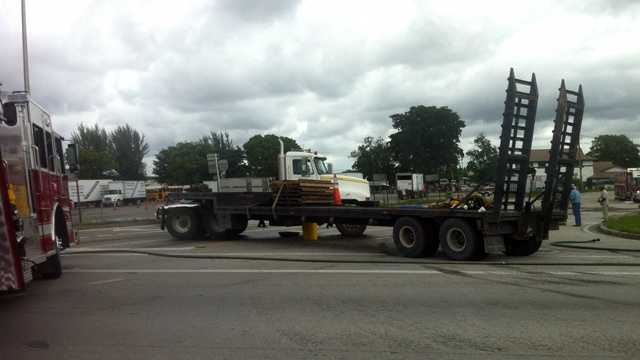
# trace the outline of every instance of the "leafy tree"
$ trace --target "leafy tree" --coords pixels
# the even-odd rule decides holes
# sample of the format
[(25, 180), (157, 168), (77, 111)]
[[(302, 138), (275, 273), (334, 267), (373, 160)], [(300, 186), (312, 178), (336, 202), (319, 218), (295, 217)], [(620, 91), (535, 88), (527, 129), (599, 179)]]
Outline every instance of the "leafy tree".
[(79, 156), (80, 170), (79, 177), (85, 179), (100, 178), (105, 177), (101, 174), (107, 170), (114, 168), (115, 164), (112, 154), (112, 144), (108, 133), (104, 128), (100, 128), (97, 124), (91, 127), (80, 124), (76, 130), (72, 134), (73, 141), (77, 144), (79, 151)]
[(226, 177), (239, 177), (248, 175), (248, 168), (245, 159), (244, 151), (240, 147), (235, 146), (228, 133), (224, 132), (212, 132), (207, 136), (203, 137), (196, 141), (182, 142), (161, 150), (155, 157), (153, 172), (158, 177), (159, 181), (170, 184), (178, 184), (182, 185), (199, 183), (205, 180), (215, 179), (215, 175), (208, 173), (207, 154), (217, 153), (220, 159), (228, 160), (229, 167), (225, 174)]
[(389, 143), (381, 137), (375, 139), (372, 137), (365, 137), (362, 144), (358, 146), (357, 150), (351, 153), (351, 157), (355, 158), (352, 168), (362, 173), (368, 180), (373, 180), (373, 174), (385, 174), (390, 182), (394, 179), (395, 169), (395, 164)]
[(469, 157), (469, 161), (467, 165), (467, 170), (470, 174), (471, 179), (476, 182), (485, 182), (489, 181), (495, 177), (498, 152), (497, 147), (492, 145), (489, 139), (487, 139), (482, 133), (474, 139), (475, 148), (466, 152), (466, 155)]
[(391, 135), (390, 147), (395, 159), (399, 164), (399, 171), (408, 172), (449, 174), (456, 169), (464, 154), (459, 145), (461, 133), (466, 124), (457, 114), (447, 107), (440, 107), (419, 105), (410, 108), (408, 112), (391, 115), (393, 127), (397, 132)]
[(118, 172), (121, 179), (132, 180), (143, 180), (145, 177), (145, 164), (143, 161), (144, 157), (148, 154), (149, 146), (145, 141), (145, 137), (136, 130), (127, 125), (117, 127), (114, 131), (110, 133), (110, 139), (112, 146), (112, 151), (116, 166), (115, 168)]
[(627, 168), (640, 166), (640, 158), (639, 145), (635, 144), (625, 135), (601, 135), (596, 137), (593, 141), (588, 155), (597, 160), (604, 161), (610, 161), (617, 165)]
[(158, 177), (159, 182), (167, 183), (171, 185), (180, 185), (195, 184), (213, 178), (208, 172), (206, 156), (212, 150), (211, 146), (201, 141), (194, 142), (181, 142), (162, 150), (155, 156), (153, 173)]
[[(250, 138), (243, 146), (245, 151), (249, 169), (251, 175), (261, 177), (273, 177), (277, 176), (278, 169), (277, 164), (277, 157), (280, 151), (278, 136), (271, 134), (266, 135), (256, 135)], [(286, 137), (281, 137), (284, 144), (284, 152), (290, 151), (301, 150), (301, 148), (294, 139)]]

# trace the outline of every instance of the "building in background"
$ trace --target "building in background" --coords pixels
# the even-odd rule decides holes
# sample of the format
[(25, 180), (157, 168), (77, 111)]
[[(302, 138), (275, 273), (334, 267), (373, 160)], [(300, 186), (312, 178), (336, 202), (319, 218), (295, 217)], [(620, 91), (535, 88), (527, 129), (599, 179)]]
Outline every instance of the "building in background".
[[(537, 189), (544, 188), (546, 177), (545, 169), (549, 161), (549, 149), (532, 149), (530, 153), (530, 166), (536, 169), (536, 173), (533, 186)], [(574, 170), (574, 178), (580, 179), (582, 184), (594, 175), (594, 163), (593, 159), (585, 155), (581, 148), (578, 148), (577, 159), (578, 163)], [(527, 181), (530, 183), (530, 179)]]

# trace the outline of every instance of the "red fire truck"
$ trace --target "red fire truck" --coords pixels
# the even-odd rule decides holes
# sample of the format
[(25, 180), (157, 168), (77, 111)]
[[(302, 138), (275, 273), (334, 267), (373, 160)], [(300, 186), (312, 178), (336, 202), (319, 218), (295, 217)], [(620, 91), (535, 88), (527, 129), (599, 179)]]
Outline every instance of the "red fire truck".
[(53, 131), (50, 115), (25, 92), (17, 92), (10, 94), (0, 94), (1, 107), (0, 118), (0, 201), (0, 293), (25, 289), (26, 284), (35, 278), (59, 278), (62, 272), (60, 251), (75, 243), (75, 235), (72, 227), (71, 210), (72, 205), (68, 192), (68, 172), (73, 171), (77, 168), (75, 145), (70, 150), (72, 160), (68, 171), (65, 165), (63, 150), (63, 138)]

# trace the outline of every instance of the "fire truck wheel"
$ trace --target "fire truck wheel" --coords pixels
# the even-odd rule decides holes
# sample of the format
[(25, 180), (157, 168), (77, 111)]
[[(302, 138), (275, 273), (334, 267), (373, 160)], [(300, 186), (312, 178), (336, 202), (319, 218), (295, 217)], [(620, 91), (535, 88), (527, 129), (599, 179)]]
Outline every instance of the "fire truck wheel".
[(427, 239), (425, 236), (425, 231), (422, 223), (416, 219), (409, 217), (401, 217), (395, 223), (393, 229), (393, 240), (399, 253), (404, 257), (415, 258), (424, 256)]
[(189, 209), (175, 209), (168, 214), (167, 225), (167, 230), (174, 238), (182, 240), (193, 240), (198, 238), (201, 233), (200, 219), (196, 211)]
[(39, 265), (38, 271), (43, 279), (56, 279), (61, 277), (62, 273), (62, 267), (60, 259), (60, 255), (57, 251), (56, 254), (49, 257), (43, 263)]
[(476, 231), (466, 220), (453, 218), (444, 221), (441, 226), (439, 232), (440, 245), (447, 257), (453, 260), (471, 260), (477, 258), (482, 250), (482, 242)]
[(367, 226), (366, 224), (336, 224), (336, 227), (343, 237), (359, 237), (363, 235), (366, 230)]

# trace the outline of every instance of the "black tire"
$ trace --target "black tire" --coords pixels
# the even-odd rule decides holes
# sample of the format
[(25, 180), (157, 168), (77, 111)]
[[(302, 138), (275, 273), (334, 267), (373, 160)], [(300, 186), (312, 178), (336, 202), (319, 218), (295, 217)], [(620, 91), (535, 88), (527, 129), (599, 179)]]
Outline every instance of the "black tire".
[(467, 221), (460, 219), (452, 218), (444, 221), (440, 228), (439, 233), (440, 246), (447, 257), (453, 260), (471, 260), (477, 258), (479, 255), (484, 253), (483, 245), (480, 237), (474, 228)]
[(425, 230), (423, 224), (417, 219), (409, 217), (401, 217), (395, 223), (393, 229), (393, 238), (397, 251), (404, 257), (415, 258), (424, 256), (426, 244)]
[(47, 258), (42, 264), (38, 265), (38, 272), (43, 279), (57, 279), (61, 277), (62, 273), (62, 267), (60, 259), (60, 256), (58, 252), (55, 254)]
[(232, 228), (226, 230), (226, 233), (233, 236), (237, 236), (244, 232), (247, 229), (248, 225), (248, 220), (246, 216), (244, 215), (232, 215), (231, 221), (232, 223)]
[(341, 234), (342, 236), (347, 237), (361, 237), (364, 233), (366, 231), (367, 225), (365, 224), (335, 224), (337, 229)]
[(525, 240), (518, 240), (510, 238), (505, 238), (505, 254), (509, 256), (527, 256), (531, 255), (535, 253), (540, 249), (542, 242), (542, 238), (534, 233), (530, 231), (528, 238)]
[(189, 209), (172, 209), (167, 216), (167, 223), (166, 223), (168, 232), (175, 238), (181, 240), (193, 240), (199, 238), (201, 235), (201, 225), (200, 218), (195, 210)]

